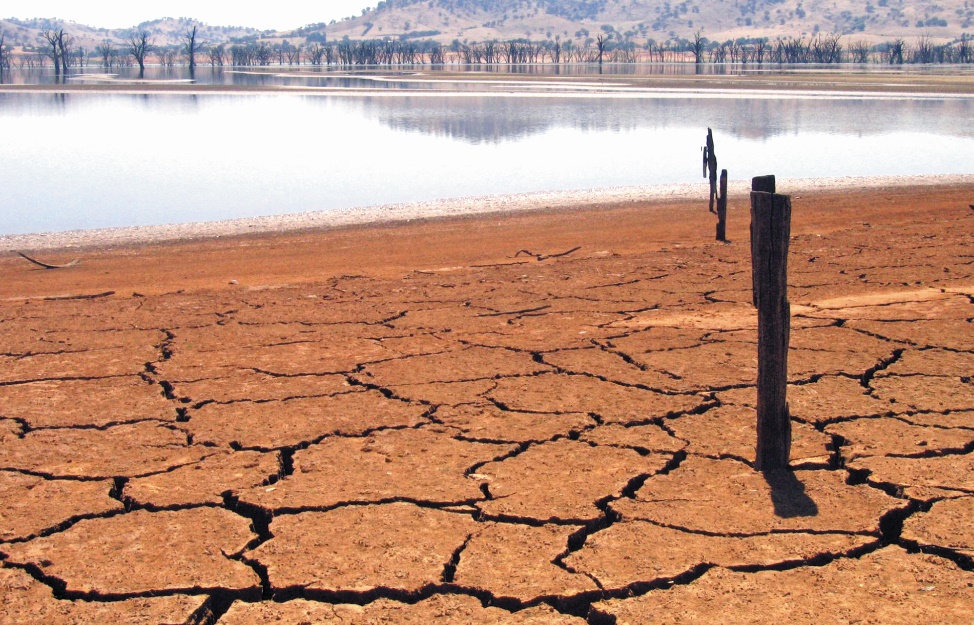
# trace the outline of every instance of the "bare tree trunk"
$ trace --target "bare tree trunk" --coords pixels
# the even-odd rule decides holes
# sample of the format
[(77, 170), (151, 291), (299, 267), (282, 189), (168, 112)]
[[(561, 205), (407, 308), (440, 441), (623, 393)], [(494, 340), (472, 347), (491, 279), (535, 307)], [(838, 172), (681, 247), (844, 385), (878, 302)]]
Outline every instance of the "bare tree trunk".
[(58, 44), (59, 35), (57, 31), (50, 30), (48, 31), (44, 31), (42, 34), (48, 44), (48, 51), (47, 53), (52, 59), (55, 72), (55, 76), (56, 82), (60, 80), (61, 73), (60, 52), (60, 48)]
[(191, 31), (185, 35), (186, 43), (186, 51), (188, 59), (188, 65), (191, 78), (194, 78), (196, 64), (195, 57), (200, 48), (199, 44), (196, 43), (197, 27), (195, 24)]
[(57, 45), (59, 49), (59, 55), (61, 60), (63, 77), (66, 77), (68, 72), (68, 66), (69, 48), (71, 43), (71, 39), (62, 29), (58, 31), (57, 41)]
[(129, 53), (135, 59), (138, 64), (140, 69), (139, 78), (144, 78), (145, 66), (145, 59), (151, 45), (147, 31), (141, 31), (140, 33), (131, 36), (129, 42)]

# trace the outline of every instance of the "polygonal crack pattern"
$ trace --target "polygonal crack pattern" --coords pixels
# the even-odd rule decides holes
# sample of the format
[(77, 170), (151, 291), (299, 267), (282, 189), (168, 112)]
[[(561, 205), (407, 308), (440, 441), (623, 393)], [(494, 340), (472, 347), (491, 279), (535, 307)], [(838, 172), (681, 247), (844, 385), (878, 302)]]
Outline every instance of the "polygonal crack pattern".
[(577, 623), (751, 622), (759, 605), (762, 620), (818, 624), (823, 613), (850, 622), (865, 604), (876, 622), (973, 622), (974, 482), (974, 282), (969, 215), (947, 209), (815, 230), (813, 214), (793, 233), (790, 283), (793, 312), (788, 391), (793, 430), (791, 471), (754, 472), (756, 335), (747, 246), (665, 241), (643, 251), (608, 252), (584, 247), (567, 256), (536, 256), (379, 276), (351, 275), (279, 288), (0, 301), (0, 613), (10, 622), (249, 623)]

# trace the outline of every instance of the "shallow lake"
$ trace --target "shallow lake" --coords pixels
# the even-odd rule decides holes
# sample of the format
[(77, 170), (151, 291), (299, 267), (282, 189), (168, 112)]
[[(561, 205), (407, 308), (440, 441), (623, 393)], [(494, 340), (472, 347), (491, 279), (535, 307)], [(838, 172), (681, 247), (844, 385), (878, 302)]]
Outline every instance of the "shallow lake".
[(701, 150), (707, 127), (713, 127), (719, 166), (729, 170), (731, 180), (772, 173), (782, 178), (970, 173), (974, 157), (974, 98), (949, 96), (885, 97), (872, 95), (806, 96), (722, 92), (695, 94), (672, 91), (561, 92), (554, 88), (510, 92), (471, 85), (413, 93), (391, 90), (366, 94), (165, 95), (0, 93), (0, 165), (4, 174), (0, 234), (204, 221), (481, 195), (635, 185), (696, 182), (701, 184)]

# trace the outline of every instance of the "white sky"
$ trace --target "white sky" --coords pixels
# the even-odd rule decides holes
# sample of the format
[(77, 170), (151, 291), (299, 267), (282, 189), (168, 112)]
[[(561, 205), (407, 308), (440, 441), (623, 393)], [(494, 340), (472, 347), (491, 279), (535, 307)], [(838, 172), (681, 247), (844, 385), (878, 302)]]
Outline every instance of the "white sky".
[(292, 29), (311, 23), (324, 22), (360, 14), (363, 8), (377, 5), (378, 0), (286, 0), (282, 2), (242, 2), (238, 0), (169, 0), (160, 3), (125, 0), (6, 0), (0, 10), (0, 18), (59, 18), (95, 27), (114, 28), (127, 28), (142, 22), (164, 17), (182, 17), (193, 18), (208, 24), (220, 26), (240, 26), (279, 30)]

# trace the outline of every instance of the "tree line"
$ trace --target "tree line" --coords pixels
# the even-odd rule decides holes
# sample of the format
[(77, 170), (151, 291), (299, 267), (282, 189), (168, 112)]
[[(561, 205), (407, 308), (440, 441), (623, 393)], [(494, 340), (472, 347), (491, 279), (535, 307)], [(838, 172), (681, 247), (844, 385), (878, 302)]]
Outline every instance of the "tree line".
[[(22, 51), (16, 58), (21, 68), (53, 66), (58, 77), (67, 73), (69, 66), (139, 67), (140, 77), (151, 60), (161, 67), (188, 66), (192, 72), (199, 63), (217, 66), (310, 65), (314, 66), (421, 65), (426, 64), (501, 65), (586, 63), (806, 64), (873, 63), (898, 64), (917, 63), (965, 64), (974, 62), (974, 40), (966, 34), (954, 42), (936, 43), (928, 37), (920, 37), (911, 43), (901, 38), (873, 45), (860, 41), (843, 42), (839, 35), (818, 35), (811, 37), (710, 41), (698, 31), (691, 40), (649, 41), (642, 45), (601, 34), (582, 43), (557, 38), (537, 43), (526, 39), (473, 43), (454, 42), (448, 46), (432, 40), (387, 39), (323, 41), (302, 43), (254, 41), (225, 44), (206, 44), (199, 41), (195, 27), (185, 33), (179, 45), (156, 46), (146, 31), (133, 32), (125, 44), (103, 43), (90, 50), (74, 45), (74, 39), (63, 29), (50, 29), (42, 33), (43, 48)], [(0, 70), (12, 68), (15, 57), (0, 32)]]

